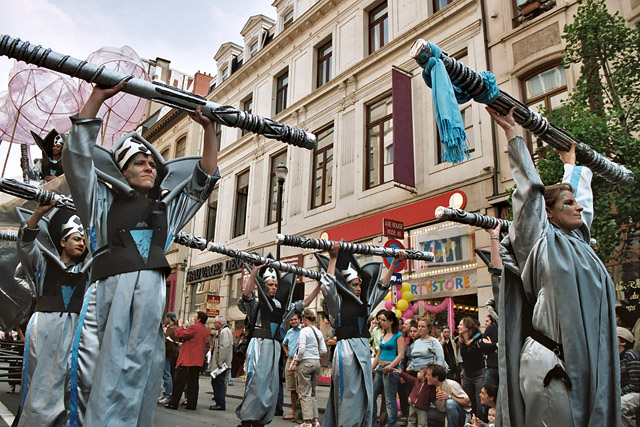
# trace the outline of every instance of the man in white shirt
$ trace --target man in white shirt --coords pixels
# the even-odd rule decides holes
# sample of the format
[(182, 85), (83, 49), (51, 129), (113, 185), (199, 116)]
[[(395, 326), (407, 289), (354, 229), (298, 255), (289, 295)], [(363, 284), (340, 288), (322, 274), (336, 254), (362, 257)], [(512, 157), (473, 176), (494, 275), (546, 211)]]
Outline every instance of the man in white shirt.
[[(225, 364), (228, 370), (231, 365), (233, 354), (233, 340), (232, 333), (228, 326), (224, 316), (220, 315), (215, 317), (214, 322), (214, 326), (218, 333), (216, 338), (213, 352), (211, 365), (213, 369), (221, 369)], [(212, 384), (214, 392), (215, 405), (209, 407), (210, 410), (226, 410), (226, 402), (227, 370), (223, 372), (219, 372), (215, 378), (212, 378)]]
[(434, 403), (435, 407), (430, 407), (428, 411), (428, 418), (442, 420), (446, 418), (449, 427), (463, 427), (469, 414), (471, 413), (471, 401), (458, 382), (447, 378), (447, 370), (443, 366), (435, 364), (428, 364), (426, 379), (428, 384), (436, 387), (436, 399)]

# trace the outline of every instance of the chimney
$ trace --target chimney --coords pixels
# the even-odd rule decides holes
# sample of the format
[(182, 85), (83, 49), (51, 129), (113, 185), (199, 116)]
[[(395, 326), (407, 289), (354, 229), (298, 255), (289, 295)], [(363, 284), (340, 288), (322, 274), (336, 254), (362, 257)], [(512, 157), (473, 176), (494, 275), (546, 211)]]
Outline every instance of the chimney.
[(210, 84), (212, 77), (211, 75), (206, 73), (201, 73), (199, 70), (194, 77), (194, 87), (193, 92), (198, 95), (206, 97), (208, 93)]

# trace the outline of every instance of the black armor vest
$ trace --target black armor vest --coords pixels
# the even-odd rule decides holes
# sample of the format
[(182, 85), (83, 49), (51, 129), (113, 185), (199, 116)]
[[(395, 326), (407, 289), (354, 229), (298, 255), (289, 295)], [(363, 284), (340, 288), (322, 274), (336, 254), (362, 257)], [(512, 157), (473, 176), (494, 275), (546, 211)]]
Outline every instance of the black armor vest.
[(170, 267), (166, 260), (164, 247), (167, 235), (167, 224), (166, 213), (159, 202), (140, 197), (129, 198), (117, 194), (107, 216), (108, 244), (95, 252), (91, 272), (91, 282), (122, 273), (144, 270), (163, 270), (166, 276), (170, 273)]
[(47, 259), (47, 272), (43, 282), (42, 295), (37, 298), (35, 309), (36, 312), (58, 312), (79, 313), (82, 307), (85, 288), (88, 277), (88, 272), (83, 273), (66, 271), (61, 268), (59, 264)]
[(43, 156), (41, 162), (41, 178), (43, 179), (47, 176), (54, 176), (59, 177), (64, 173), (63, 170), (61, 159), (54, 161), (50, 160), (47, 155), (43, 151)]
[(253, 337), (261, 338), (274, 339), (278, 339), (279, 330), (283, 316), (283, 309), (274, 307), (274, 311), (270, 311), (266, 306), (262, 305), (257, 314), (260, 318), (261, 322), (261, 326), (256, 325), (254, 329)]
[(360, 305), (351, 299), (343, 296), (340, 312), (335, 331), (335, 334), (338, 340), (352, 338), (369, 338), (370, 334), (367, 326), (368, 314), (368, 308), (366, 302)]

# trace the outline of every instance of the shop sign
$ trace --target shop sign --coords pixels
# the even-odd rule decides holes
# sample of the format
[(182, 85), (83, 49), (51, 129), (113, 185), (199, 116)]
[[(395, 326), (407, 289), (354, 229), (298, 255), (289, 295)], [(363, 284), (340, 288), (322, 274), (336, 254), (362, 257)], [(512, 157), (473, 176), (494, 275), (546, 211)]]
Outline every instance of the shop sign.
[(415, 284), (411, 284), (411, 291), (414, 296), (427, 296), (430, 298), (437, 298), (443, 296), (450, 296), (458, 294), (468, 294), (470, 288), (474, 288), (477, 287), (477, 283), (476, 272), (467, 274), (455, 275), (430, 279), (422, 283)]
[(203, 281), (221, 276), (225, 273), (231, 273), (243, 268), (243, 261), (236, 258), (229, 258), (229, 259), (204, 266), (190, 269), (187, 272), (187, 284)]
[(221, 300), (220, 296), (208, 295), (207, 294), (206, 309), (206, 313), (208, 317), (212, 317), (217, 316), (220, 314), (220, 300)]
[[(301, 254), (296, 254), (298, 255), (294, 255), (283, 257), (281, 257), (281, 262), (303, 268), (303, 255)], [(296, 281), (296, 283), (303, 283), (303, 277), (299, 275), (298, 274)]]

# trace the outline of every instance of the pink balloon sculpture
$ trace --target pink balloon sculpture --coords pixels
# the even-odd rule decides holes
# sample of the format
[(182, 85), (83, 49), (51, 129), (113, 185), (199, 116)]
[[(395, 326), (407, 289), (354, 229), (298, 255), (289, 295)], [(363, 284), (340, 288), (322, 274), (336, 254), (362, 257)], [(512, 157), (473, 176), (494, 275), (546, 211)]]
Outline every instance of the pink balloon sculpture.
[[(97, 115), (103, 119), (101, 134), (98, 142), (109, 149), (122, 135), (135, 129), (144, 113), (147, 100), (133, 95), (122, 92), (107, 101), (100, 110)], [(103, 65), (108, 69), (115, 70), (128, 75), (132, 75), (139, 79), (150, 80), (141, 60), (134, 50), (128, 46), (123, 46), (122, 48), (104, 47), (90, 54), (86, 61), (99, 65)], [(92, 89), (91, 84), (81, 81), (78, 88), (84, 103), (88, 98)]]
[(414, 316), (413, 310), (410, 308), (408, 308), (408, 309), (404, 311), (402, 316), (404, 320), (408, 319), (412, 319)]
[(393, 305), (391, 300), (387, 300), (385, 303), (385, 309), (387, 310), (391, 310), (391, 309)]
[(10, 73), (8, 86), (9, 92), (9, 100), (14, 110), (8, 114), (15, 113), (15, 119), (5, 123), (2, 129), (9, 138), (12, 134), (14, 142), (18, 141), (31, 145), (34, 141), (30, 134), (30, 130), (44, 137), (54, 127), (58, 132), (67, 132), (71, 126), (69, 116), (77, 114), (81, 106), (81, 100), (77, 90), (76, 82), (70, 77), (59, 73), (20, 62), (16, 62)]

